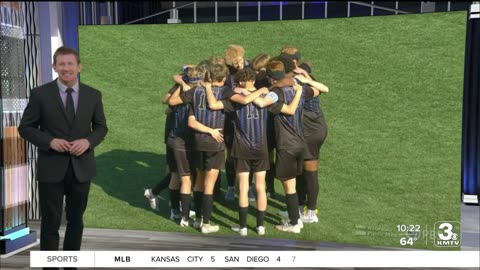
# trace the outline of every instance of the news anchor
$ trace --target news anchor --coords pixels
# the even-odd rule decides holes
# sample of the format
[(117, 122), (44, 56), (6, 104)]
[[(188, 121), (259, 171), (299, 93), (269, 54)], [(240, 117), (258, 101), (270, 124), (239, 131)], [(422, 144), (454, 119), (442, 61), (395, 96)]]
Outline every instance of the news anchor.
[(58, 78), (31, 91), (29, 102), (25, 110), (18, 129), (21, 137), (38, 147), (38, 161), (36, 178), (38, 183), (41, 218), (40, 250), (59, 250), (59, 231), (63, 206), (64, 196), (66, 204), (65, 208), (67, 224), (64, 241), (63, 250), (80, 250), (83, 232), (83, 215), (87, 206), (90, 183), (96, 172), (96, 166), (94, 154), (94, 148), (102, 142), (108, 130), (103, 108), (101, 92), (89, 86), (79, 82), (78, 77), (81, 68), (79, 55), (74, 49), (66, 47), (59, 47), (53, 57), (53, 68), (58, 74)]

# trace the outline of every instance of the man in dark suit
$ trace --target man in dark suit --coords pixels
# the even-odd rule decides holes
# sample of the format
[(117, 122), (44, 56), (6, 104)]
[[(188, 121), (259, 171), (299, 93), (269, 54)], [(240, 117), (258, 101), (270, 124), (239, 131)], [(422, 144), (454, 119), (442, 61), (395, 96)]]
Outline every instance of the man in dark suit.
[(104, 138), (107, 132), (107, 127), (103, 108), (101, 92), (77, 81), (81, 67), (78, 53), (73, 49), (65, 47), (59, 47), (53, 57), (53, 68), (58, 74), (58, 79), (32, 90), (29, 101), (18, 129), (22, 137), (38, 147), (38, 155), (37, 176), (41, 216), (40, 250), (59, 250), (59, 230), (65, 195), (67, 223), (63, 250), (80, 250), (83, 232), (83, 215), (86, 210), (91, 179), (95, 176), (96, 172), (94, 149)]

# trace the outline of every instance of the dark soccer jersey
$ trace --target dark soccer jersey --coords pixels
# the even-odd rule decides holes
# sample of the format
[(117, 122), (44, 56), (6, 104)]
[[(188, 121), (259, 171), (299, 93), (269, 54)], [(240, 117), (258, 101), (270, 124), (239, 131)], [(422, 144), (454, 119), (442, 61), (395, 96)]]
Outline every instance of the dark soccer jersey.
[(170, 130), (171, 129), (172, 121), (172, 114), (170, 113), (166, 115), (164, 130), (164, 143), (167, 144)]
[[(225, 115), (224, 110), (211, 110), (210, 111), (206, 94), (206, 90), (202, 85), (184, 93), (179, 96), (185, 104), (190, 104), (192, 109), (190, 114), (194, 115), (197, 121), (206, 126), (215, 129), (219, 128), (223, 130)], [(225, 144), (216, 142), (209, 134), (200, 132), (194, 132), (196, 145), (196, 150), (201, 151), (221, 151), (225, 149)], [(218, 87), (216, 86), (212, 86), (212, 91), (217, 100), (221, 100), (228, 97), (227, 95), (231, 92), (227, 86)]]
[(179, 104), (181, 105), (173, 106), (172, 109), (171, 124), (169, 134), (167, 141), (167, 145), (175, 149), (187, 150), (187, 148), (190, 148), (190, 143), (192, 138), (191, 135), (192, 134), (191, 130), (188, 126), (188, 105), (184, 104)]
[(316, 134), (321, 134), (320, 131), (324, 129), (326, 124), (323, 113), (321, 110), (318, 96), (304, 101), (303, 109), (304, 111), (304, 136), (307, 137), (312, 136)]
[(307, 99), (304, 101), (303, 108), (305, 112), (311, 112), (317, 114), (319, 114), (320, 113), (318, 96), (308, 99)]
[(244, 105), (232, 102), (235, 110), (233, 115), (234, 131), (234, 137), (232, 153), (233, 157), (241, 159), (251, 160), (268, 159), (267, 136), (267, 126), (268, 108), (261, 108), (252, 103)]
[[(307, 98), (304, 100), (303, 108), (304, 112), (304, 137), (308, 137), (322, 134), (323, 129), (325, 129), (326, 123), (323, 113), (320, 106), (319, 100), (319, 96), (315, 97)], [(315, 80), (314, 76), (310, 75), (314, 81)]]
[(303, 114), (303, 110), (302, 110), (304, 99), (304, 93), (302, 93), (298, 107), (295, 111), (294, 115), (289, 115), (281, 113), (281, 109), (284, 104), (290, 104), (294, 98), (295, 94), (293, 87), (286, 87), (280, 88), (276, 87), (271, 90), (278, 95), (278, 101), (269, 107), (270, 112), (275, 113), (274, 120), (276, 143), (276, 147), (278, 150), (282, 150), (304, 148)]
[[(172, 123), (172, 113), (168, 113), (166, 116), (164, 130), (164, 143), (167, 144), (169, 135), (171, 129)], [(176, 84), (170, 88), (167, 92), (169, 95), (173, 94), (176, 89), (181, 85), (178, 84)]]
[[(272, 151), (275, 147), (276, 143), (275, 136), (274, 119), (274, 115), (271, 113), (268, 114), (267, 125), (267, 142), (269, 151)], [(271, 85), (266, 75), (265, 71), (261, 70), (261, 71), (257, 73), (256, 77), (255, 86), (256, 89), (259, 89), (263, 87), (270, 87)]]
[[(228, 147), (232, 147), (233, 139), (234, 135), (233, 112), (229, 112), (227, 111), (225, 112), (224, 133), (224, 139), (227, 146)], [(233, 89), (238, 86), (234, 79), (235, 75), (238, 70), (233, 67), (229, 65), (227, 65), (227, 66), (229, 70), (229, 74), (226, 79), (225, 83), (229, 88)], [(244, 68), (248, 67), (250, 66), (250, 62), (246, 59), (244, 62)]]
[[(303, 106), (303, 108), (305, 112), (311, 112), (317, 114), (322, 114), (319, 104), (319, 96), (315, 97), (307, 98), (306, 97)], [(304, 84), (297, 80), (298, 83), (302, 84), (302, 86), (306, 87), (310, 87), (308, 86), (304, 86)], [(314, 76), (312, 75), (309, 76), (314, 80), (315, 80)], [(309, 66), (307, 65), (306, 65), (307, 67)]]
[(321, 135), (326, 126), (326, 122), (323, 114), (318, 114), (310, 112), (304, 112), (304, 136), (307, 137), (319, 135)]

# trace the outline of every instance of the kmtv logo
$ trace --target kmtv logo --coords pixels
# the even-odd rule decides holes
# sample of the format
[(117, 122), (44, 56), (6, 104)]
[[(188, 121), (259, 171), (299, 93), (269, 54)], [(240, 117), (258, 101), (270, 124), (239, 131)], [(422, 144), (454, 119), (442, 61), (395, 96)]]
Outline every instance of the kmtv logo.
[(460, 229), (461, 227), (459, 222), (453, 221), (442, 221), (435, 223), (435, 237), (434, 242), (436, 247), (459, 247), (461, 244), (461, 236)]

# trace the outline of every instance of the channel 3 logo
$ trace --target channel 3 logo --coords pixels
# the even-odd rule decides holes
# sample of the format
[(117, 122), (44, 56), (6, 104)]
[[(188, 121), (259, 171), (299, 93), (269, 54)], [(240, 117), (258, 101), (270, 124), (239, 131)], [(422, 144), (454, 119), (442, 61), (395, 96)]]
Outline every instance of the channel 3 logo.
[(458, 247), (461, 245), (461, 241), (460, 222), (454, 221), (440, 221), (435, 223), (435, 235), (434, 240), (435, 246), (440, 247)]

